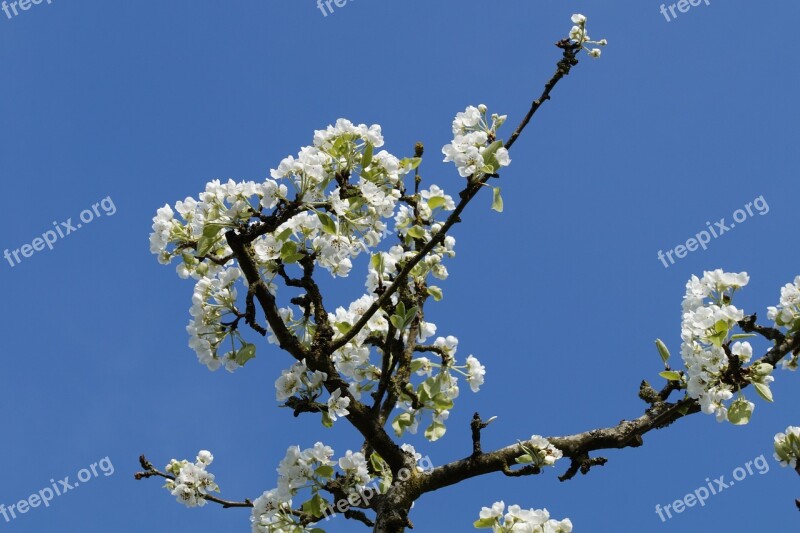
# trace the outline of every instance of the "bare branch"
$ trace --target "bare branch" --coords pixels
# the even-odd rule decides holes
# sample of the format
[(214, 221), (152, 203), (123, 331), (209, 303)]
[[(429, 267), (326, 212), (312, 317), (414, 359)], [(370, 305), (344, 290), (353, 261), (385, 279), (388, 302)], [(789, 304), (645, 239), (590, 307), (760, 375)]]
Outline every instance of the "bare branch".
[[(175, 476), (162, 472), (154, 467), (150, 461), (146, 459), (145, 455), (141, 455), (139, 459), (141, 465), (144, 471), (135, 473), (134, 476), (136, 480), (146, 479), (152, 477), (161, 477), (170, 480), (176, 480)], [(253, 507), (253, 503), (248, 499), (240, 502), (221, 499), (212, 495), (207, 494), (202, 497), (206, 500), (219, 504), (224, 508)]]

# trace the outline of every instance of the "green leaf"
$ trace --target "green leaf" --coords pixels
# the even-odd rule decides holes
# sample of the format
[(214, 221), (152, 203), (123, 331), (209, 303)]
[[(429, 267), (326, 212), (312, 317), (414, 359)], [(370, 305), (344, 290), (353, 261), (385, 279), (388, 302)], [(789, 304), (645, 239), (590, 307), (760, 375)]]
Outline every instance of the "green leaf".
[(322, 411), (322, 423), (324, 427), (329, 428), (333, 427), (334, 423), (334, 422), (326, 411)]
[(727, 322), (723, 320), (720, 320), (715, 323), (714, 328), (715, 333), (709, 336), (709, 340), (711, 341), (714, 346), (721, 347), (728, 335), (729, 329)]
[(768, 385), (762, 383), (755, 382), (753, 385), (760, 396), (765, 400), (769, 402), (773, 402), (773, 395)]
[(532, 463), (533, 459), (531, 455), (529, 454), (524, 454), (514, 459), (517, 464), (523, 464)]
[(417, 371), (424, 366), (424, 362), (419, 359), (413, 359), (411, 363), (410, 368), (410, 372), (413, 373)]
[(285, 241), (292, 233), (292, 229), (291, 227), (284, 230), (279, 234), (275, 236), (276, 240), (279, 241)]
[(401, 413), (393, 420), (392, 425), (396, 435), (401, 438), (406, 428), (410, 427), (413, 423), (413, 415), (410, 413)]
[(417, 390), (417, 394), (420, 400), (425, 403), (431, 400), (439, 391), (438, 383), (435, 376), (429, 377), (419, 385)]
[(430, 426), (426, 429), (424, 434), (426, 438), (432, 442), (436, 441), (443, 436), (446, 432), (446, 428), (443, 423), (434, 421)]
[(422, 159), (418, 157), (413, 157), (415, 158), (403, 158), (400, 162), (400, 166), (402, 167), (407, 165), (410, 164), (412, 170), (418, 168), (422, 160)]
[(216, 242), (216, 239), (214, 239), (203, 236), (198, 240), (197, 245), (197, 256), (200, 257), (206, 256), (211, 250)]
[(330, 216), (325, 213), (318, 211), (317, 215), (322, 225), (324, 231), (329, 234), (336, 235), (336, 224)]
[(333, 156), (338, 156), (342, 155), (347, 150), (349, 142), (346, 135), (343, 135), (336, 138), (333, 143), (331, 151)]
[(483, 518), (473, 522), (473, 526), (478, 529), (484, 529), (493, 527), (496, 523), (496, 518)]
[(500, 164), (496, 156), (496, 153), (504, 144), (502, 140), (497, 140), (484, 150), (482, 153), (485, 165), (481, 170), (485, 173), (490, 174), (496, 173), (500, 168)]
[(347, 334), (352, 327), (352, 325), (346, 322), (336, 322), (335, 326), (339, 332), (343, 335)]
[(390, 318), (390, 323), (398, 330), (402, 331), (403, 329), (403, 318), (400, 316), (396, 315), (392, 315)]
[(418, 239), (422, 239), (425, 235), (425, 230), (421, 226), (416, 225), (408, 229), (407, 234), (413, 238)]
[(406, 311), (404, 318), (404, 327), (408, 327), (411, 323), (415, 317), (417, 313), (417, 308), (416, 306), (412, 306), (411, 308)]
[(502, 213), (504, 208), (503, 201), (500, 190), (500, 187), (493, 187), (493, 193), (492, 208), (494, 211)]
[(757, 335), (755, 334), (750, 333), (748, 334), (736, 334), (732, 336), (731, 335), (731, 340), (736, 340), (754, 337)]
[(328, 502), (317, 493), (311, 499), (307, 501), (302, 504), (302, 510), (316, 518), (319, 518), (323, 516), (324, 512), (328, 507)]
[(370, 456), (370, 463), (372, 464), (373, 468), (376, 472), (380, 472), (385, 469), (385, 465), (379, 455), (374, 451)]
[(215, 223), (209, 223), (204, 226), (203, 232), (203, 236), (212, 237), (216, 237), (221, 229), (225, 227), (225, 224)]
[(661, 339), (656, 339), (655, 343), (656, 343), (657, 348), (661, 358), (664, 364), (667, 365), (668, 361), (670, 357), (670, 353), (668, 349)]
[(384, 269), (384, 258), (383, 253), (378, 253), (372, 254), (371, 260), (371, 264), (378, 273), (382, 273)]
[(361, 163), (362, 168), (365, 168), (369, 166), (372, 160), (373, 156), (373, 147), (372, 143), (367, 142), (365, 148), (362, 158)]
[(304, 257), (303, 254), (298, 253), (297, 248), (297, 244), (293, 241), (286, 241), (281, 248), (280, 256), (283, 263), (288, 264), (295, 263)]
[(236, 353), (235, 359), (238, 364), (243, 366), (246, 362), (255, 357), (256, 349), (256, 345), (247, 343), (243, 345), (241, 349)]
[(752, 415), (752, 410), (749, 404), (744, 400), (736, 400), (731, 405), (728, 411), (728, 420), (735, 425), (745, 425), (749, 422)]
[(198, 257), (206, 256), (218, 241), (219, 239), (219, 233), (221, 229), (225, 227), (223, 224), (215, 223), (205, 224), (202, 235), (198, 240), (196, 253)]
[(334, 468), (329, 465), (320, 465), (314, 472), (319, 476), (325, 478), (331, 478), (334, 473)]
[(443, 393), (440, 392), (433, 397), (433, 402), (439, 410), (448, 410), (453, 408), (454, 402)]
[(495, 141), (484, 149), (481, 153), (484, 161), (487, 161), (494, 156), (503, 144), (503, 141)]
[(428, 294), (432, 296), (434, 300), (435, 301), (441, 301), (443, 297), (443, 293), (441, 289), (437, 286), (430, 286), (428, 287), (427, 288)]
[(680, 381), (681, 377), (680, 373), (673, 371), (664, 371), (659, 373), (659, 377), (660, 376), (669, 381)]
[(727, 336), (727, 331), (719, 332), (712, 335), (708, 337), (712, 344), (717, 347), (721, 347), (725, 340)]
[(432, 210), (445, 205), (446, 201), (444, 197), (440, 196), (435, 196), (437, 197), (432, 197), (427, 200), (427, 202), (429, 206)]

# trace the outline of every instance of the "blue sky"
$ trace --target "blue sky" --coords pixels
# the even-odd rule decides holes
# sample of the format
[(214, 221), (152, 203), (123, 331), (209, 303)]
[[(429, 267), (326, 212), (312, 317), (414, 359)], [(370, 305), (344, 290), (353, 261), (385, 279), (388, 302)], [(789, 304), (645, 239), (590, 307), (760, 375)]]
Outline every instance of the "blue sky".
[[(562, 435), (616, 423), (643, 413), (637, 385), (645, 378), (657, 383), (660, 362), (652, 341), (660, 336), (678, 354), (682, 289), (689, 275), (718, 267), (752, 274), (738, 305), (765, 318), (767, 305), (776, 305), (780, 287), (800, 273), (795, 243), (798, 153), (795, 147), (798, 73), (796, 55), (782, 43), (800, 4), (712, 0), (667, 23), (656, 0), (607, 2), (351, 1), (325, 18), (312, 0), (219, 2), (191, 1), (52, 0), (8, 18), (0, 11), (0, 172), (5, 200), (0, 215), (0, 249), (16, 249), (108, 197), (116, 212), (97, 207), (91, 222), (15, 265), (0, 261), (4, 368), (0, 374), (2, 418), (0, 502), (8, 506), (108, 456), (115, 473), (98, 477), (7, 523), (0, 518), (0, 530), (19, 532), (248, 531), (248, 511), (217, 508), (184, 509), (155, 480), (133, 481), (143, 452), (159, 466), (209, 448), (216, 456), (212, 470), (228, 499), (253, 498), (275, 485), (275, 469), (287, 446), (323, 440), (341, 454), (360, 445), (356, 431), (343, 422), (326, 431), (315, 417), (295, 419), (275, 403), (273, 381), (292, 361), (274, 347), (262, 346), (256, 359), (235, 374), (209, 372), (196, 362), (185, 333), (192, 287), (148, 252), (150, 221), (158, 207), (198, 193), (210, 179), (260, 179), (337, 117), (382, 125), (388, 151), (409, 156), (415, 141), (426, 143), (423, 177), (455, 194), (463, 184), (452, 165), (440, 163), (454, 113), (479, 102), (508, 115), (507, 136), (551, 74), (560, 54), (551, 44), (567, 33), (573, 11), (588, 15), (591, 34), (610, 40), (601, 60), (582, 59), (511, 151), (512, 164), (501, 176), (506, 212), (491, 212), (488, 192), (472, 204), (455, 232), (457, 250), (444, 300), (426, 311), (443, 335), (457, 335), (461, 354), (475, 353), (487, 367), (487, 382), (477, 396), (463, 387), (442, 442), (408, 439), (437, 466), (470, 452), (469, 420), (473, 412), (500, 417), (483, 435), (486, 450), (538, 435)], [(497, 500), (549, 510), (555, 518), (570, 517), (578, 531), (785, 531), (796, 527), (800, 479), (771, 458), (772, 435), (798, 420), (798, 375), (779, 370), (774, 388), (776, 404), (757, 403), (752, 424), (741, 429), (699, 414), (645, 437), (645, 447), (603, 453), (610, 463), (564, 484), (556, 480), (565, 464), (534, 478), (483, 477), (423, 497), (412, 511), (416, 531), (469, 531), (481, 508)], [(763, 454), (770, 467), (662, 524), (654, 510)], [(656, 257), (761, 196), (769, 208), (667, 268)], [(343, 305), (361, 295), (365, 264), (357, 262), (350, 279), (330, 284), (330, 301)], [(330, 532), (355, 531), (361, 527), (339, 518), (326, 525)]]

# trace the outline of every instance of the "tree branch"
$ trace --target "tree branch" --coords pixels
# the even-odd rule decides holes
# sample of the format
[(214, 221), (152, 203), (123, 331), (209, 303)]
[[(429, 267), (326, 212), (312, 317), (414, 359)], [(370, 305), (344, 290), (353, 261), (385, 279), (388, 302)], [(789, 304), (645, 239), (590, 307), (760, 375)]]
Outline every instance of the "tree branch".
[[(150, 461), (146, 459), (145, 455), (141, 455), (139, 459), (141, 465), (144, 471), (135, 473), (134, 476), (136, 480), (146, 479), (152, 477), (161, 477), (170, 480), (176, 480), (175, 476), (162, 472), (154, 467)], [(253, 504), (248, 498), (241, 502), (225, 500), (206, 493), (203, 497), (206, 500), (219, 504), (224, 508), (253, 507)]]
[[(460, 216), (469, 203), (492, 176), (486, 175), (481, 180), (469, 181), (467, 187), (460, 192), (460, 201), (437, 233), (405, 264), (394, 280), (346, 334), (333, 343), (331, 347), (332, 351), (339, 349), (352, 340), (371, 318), (398, 289), (406, 280), (412, 269), (438, 245), (442, 243), (451, 227), (461, 221)], [(541, 96), (534, 101), (528, 113), (505, 145), (507, 149), (511, 147), (543, 103), (550, 99), (550, 93), (559, 81), (568, 74), (571, 68), (579, 62), (575, 57), (581, 47), (565, 39), (555, 44), (563, 50), (563, 58), (558, 62), (556, 72), (547, 83)]]
[[(566, 436), (547, 437), (548, 441), (571, 460), (571, 466), (560, 479), (565, 480), (572, 478), (580, 469), (585, 474), (592, 466), (606, 463), (604, 458), (589, 459), (589, 452), (604, 449), (618, 449), (643, 446), (642, 436), (648, 432), (666, 427), (679, 419), (700, 412), (699, 402), (690, 398), (685, 398), (673, 403), (666, 402), (666, 397), (675, 389), (667, 386), (655, 398), (647, 390), (647, 386), (644, 393), (653, 404), (642, 416), (633, 420), (623, 420), (615, 426), (590, 430), (582, 433)], [(421, 480), (421, 493), (429, 492), (474, 477), (495, 472), (505, 472), (515, 459), (525, 453), (522, 446), (530, 446), (529, 442), (521, 442), (487, 453), (471, 456), (436, 468)], [(800, 334), (792, 338), (786, 338), (771, 349), (754, 364), (767, 363), (774, 366), (785, 356), (800, 347)]]
[(279, 346), (288, 352), (298, 360), (302, 360), (308, 356), (308, 352), (293, 333), (289, 330), (280, 315), (275, 298), (269, 291), (261, 278), (251, 252), (246, 247), (247, 240), (231, 229), (225, 235), (228, 243), (248, 283), (254, 292), (266, 316), (268, 323), (279, 342)]

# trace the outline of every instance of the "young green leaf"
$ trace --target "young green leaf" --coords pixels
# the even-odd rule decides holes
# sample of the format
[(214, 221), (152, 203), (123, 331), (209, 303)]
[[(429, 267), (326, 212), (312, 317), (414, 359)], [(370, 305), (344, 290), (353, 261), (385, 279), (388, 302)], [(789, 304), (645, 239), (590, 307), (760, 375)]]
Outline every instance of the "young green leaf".
[(441, 438), (446, 432), (446, 428), (443, 423), (434, 421), (425, 431), (424, 435), (429, 441), (433, 442)]
[(735, 425), (745, 425), (749, 422), (752, 415), (752, 409), (746, 400), (736, 400), (731, 405), (728, 411), (728, 420)]
[(443, 297), (443, 293), (441, 289), (437, 286), (428, 286), (427, 288), (428, 294), (434, 298), (434, 301), (441, 301)]
[(318, 211), (317, 215), (322, 225), (324, 231), (335, 236), (337, 232), (335, 223), (330, 216), (325, 213)]
[(440, 196), (436, 196), (428, 199), (427, 203), (432, 210), (445, 205), (446, 201), (444, 197)]
[(404, 158), (400, 160), (400, 166), (405, 167), (406, 165), (410, 165), (411, 170), (416, 169), (421, 164), (422, 159), (418, 157), (412, 158)]
[(477, 529), (483, 529), (492, 528), (496, 524), (497, 520), (496, 518), (490, 518), (486, 517), (488, 518), (483, 518), (478, 520), (473, 523), (473, 527)]
[(656, 339), (655, 343), (656, 343), (657, 348), (661, 358), (664, 364), (667, 365), (668, 361), (670, 357), (670, 353), (668, 349), (661, 339)]
[(425, 231), (420, 225), (416, 225), (408, 229), (407, 234), (413, 238), (418, 239), (422, 239), (425, 235)]
[(379, 273), (383, 272), (384, 268), (384, 258), (383, 253), (379, 253), (372, 254), (371, 260), (371, 264), (375, 270)]
[(393, 420), (392, 424), (395, 434), (399, 437), (401, 437), (407, 428), (413, 424), (413, 417), (411, 413), (401, 413)]
[(236, 353), (235, 358), (237, 364), (243, 366), (246, 362), (255, 357), (256, 349), (256, 345), (247, 343), (243, 345), (241, 349)]
[(331, 478), (334, 473), (334, 468), (329, 465), (321, 465), (315, 469), (315, 474), (324, 478)]
[(773, 395), (768, 385), (762, 383), (755, 382), (753, 385), (760, 396), (765, 400), (769, 402), (773, 402)]
[(365, 148), (364, 152), (362, 156), (361, 163), (362, 168), (368, 167), (372, 161), (373, 155), (373, 147), (372, 143), (367, 142)]
[(449, 410), (453, 408), (454, 404), (452, 399), (448, 398), (446, 394), (440, 392), (433, 397), (433, 402), (436, 407), (441, 410)]
[(500, 187), (493, 187), (493, 194), (492, 209), (496, 211), (502, 213), (504, 208), (503, 201), (500, 190)]
[(659, 377), (660, 376), (669, 381), (680, 381), (681, 377), (680, 373), (673, 371), (664, 371), (659, 373)]
[(197, 243), (197, 257), (207, 256), (219, 239), (219, 231), (226, 226), (216, 223), (205, 224), (202, 235)]
[(321, 518), (324, 512), (328, 507), (328, 502), (325, 500), (317, 493), (311, 499), (307, 501), (302, 504), (302, 510), (312, 516), (316, 518)]

